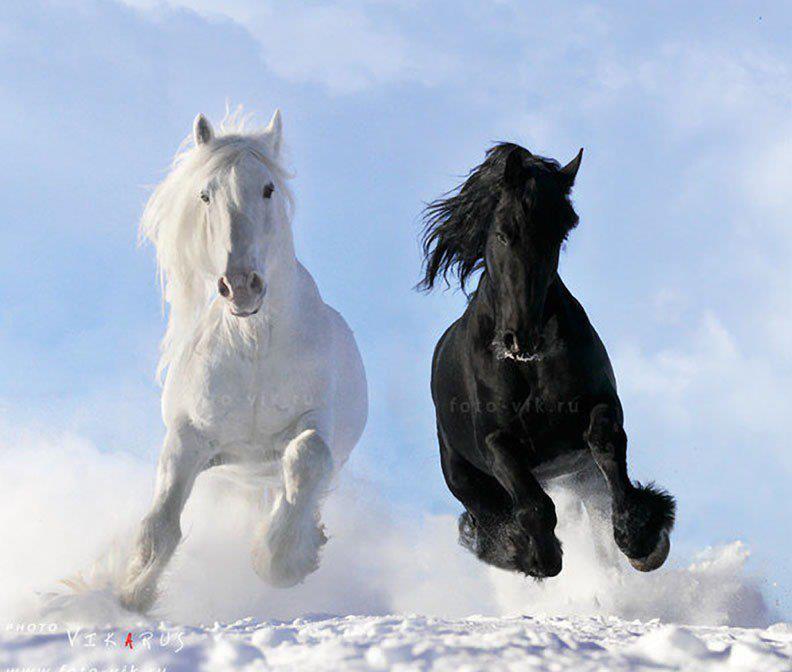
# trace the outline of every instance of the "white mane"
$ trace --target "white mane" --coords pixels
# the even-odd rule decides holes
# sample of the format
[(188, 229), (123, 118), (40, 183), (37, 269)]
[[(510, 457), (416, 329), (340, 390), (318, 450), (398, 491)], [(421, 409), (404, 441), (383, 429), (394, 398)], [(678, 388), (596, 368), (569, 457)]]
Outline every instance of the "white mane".
[(148, 201), (141, 219), (139, 233), (141, 241), (147, 239), (155, 245), (164, 310), (167, 304), (168, 322), (166, 332), (161, 343), (161, 355), (156, 373), (160, 378), (185, 343), (192, 337), (196, 324), (216, 293), (215, 279), (202, 270), (208, 267), (208, 231), (206, 211), (198, 197), (198, 186), (212, 176), (226, 172), (238, 164), (243, 157), (252, 156), (266, 166), (273, 175), (279, 192), (285, 196), (285, 217), (291, 222), (293, 210), (293, 197), (286, 182), (291, 176), (274, 155), (267, 130), (250, 127), (251, 116), (238, 107), (234, 112), (227, 111), (217, 134), (210, 143), (197, 147), (191, 134), (181, 144), (165, 180), (158, 185)]

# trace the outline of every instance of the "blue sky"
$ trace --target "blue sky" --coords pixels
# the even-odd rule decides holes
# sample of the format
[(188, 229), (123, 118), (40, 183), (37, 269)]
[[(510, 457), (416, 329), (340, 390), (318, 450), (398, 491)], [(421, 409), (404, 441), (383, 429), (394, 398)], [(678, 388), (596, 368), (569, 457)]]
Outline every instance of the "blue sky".
[(218, 121), (228, 100), (243, 104), (265, 123), (274, 108), (281, 107), (297, 197), (296, 238), (299, 256), (315, 275), (326, 299), (345, 315), (358, 336), (370, 380), (371, 414), (367, 432), (351, 463), (404, 510), (457, 511), (439, 472), (427, 376), (434, 341), (465, 305), (459, 292), (419, 295), (410, 289), (419, 277), (418, 220), (422, 204), (455, 185), (495, 140), (512, 140), (564, 162), (586, 147), (574, 197), (581, 220), (561, 261), (562, 276), (587, 309), (612, 355), (627, 416), (632, 474), (662, 483), (680, 498), (676, 548), (682, 556), (706, 545), (742, 538), (753, 551), (753, 568), (779, 584), (767, 588), (783, 607), (792, 604), (789, 418), (792, 407), (792, 274), (788, 262), (792, 248), (792, 59), (792, 9), (784, 3), (580, 3), (367, 1), (286, 3), (233, 0), (32, 2), (5, 5), (0, 22), (0, 180), (5, 195), (0, 202), (0, 415), (5, 423), (52, 426), (85, 436), (107, 451), (129, 451), (151, 461), (162, 433), (154, 371), (162, 323), (152, 250), (136, 248), (136, 224), (150, 186), (158, 182), (198, 111)]

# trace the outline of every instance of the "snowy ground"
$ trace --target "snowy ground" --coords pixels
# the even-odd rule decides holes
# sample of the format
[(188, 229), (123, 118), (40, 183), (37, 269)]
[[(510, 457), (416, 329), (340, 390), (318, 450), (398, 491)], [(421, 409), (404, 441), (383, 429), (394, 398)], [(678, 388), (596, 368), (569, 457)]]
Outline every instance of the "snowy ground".
[[(166, 670), (176, 672), (242, 670), (336, 671), (355, 670), (439, 670), (458, 671), (543, 670), (584, 672), (598, 670), (731, 670), (749, 672), (786, 672), (792, 668), (792, 626), (780, 623), (763, 630), (725, 627), (689, 627), (625, 621), (614, 617), (519, 617), (503, 618), (476, 616), (460, 619), (445, 619), (416, 616), (350, 616), (339, 618), (303, 618), (285, 623), (256, 623), (247, 619), (231, 625), (208, 628), (153, 628), (150, 640), (145, 630), (85, 630), (54, 634), (3, 634), (0, 669), (23, 667), (37, 669), (116, 670)], [(123, 646), (128, 633), (132, 633), (134, 650)]]
[[(457, 545), (455, 517), (392, 510), (372, 486), (348, 475), (326, 503), (325, 520), (330, 537), (320, 569), (299, 586), (285, 591), (268, 588), (253, 574), (249, 557), (250, 528), (258, 519), (234, 485), (212, 477), (200, 478), (183, 520), (185, 539), (166, 576), (153, 624), (120, 609), (113, 594), (129, 539), (150, 495), (152, 468), (131, 458), (103, 453), (71, 436), (50, 440), (20, 437), (26, 452), (0, 450), (0, 525), (5, 546), (0, 556), (0, 672), (15, 668), (59, 671), (248, 670), (521, 670), (742, 670), (746, 672), (792, 671), (792, 626), (766, 597), (767, 581), (748, 570), (749, 550), (738, 541), (697, 552), (675, 546), (665, 567), (648, 575), (633, 571), (618, 553), (607, 559), (595, 554), (591, 525), (576, 502), (555, 494), (565, 555), (562, 575), (540, 583), (481, 565)], [(59, 581), (82, 576), (67, 588)], [(135, 649), (124, 647), (128, 633)]]

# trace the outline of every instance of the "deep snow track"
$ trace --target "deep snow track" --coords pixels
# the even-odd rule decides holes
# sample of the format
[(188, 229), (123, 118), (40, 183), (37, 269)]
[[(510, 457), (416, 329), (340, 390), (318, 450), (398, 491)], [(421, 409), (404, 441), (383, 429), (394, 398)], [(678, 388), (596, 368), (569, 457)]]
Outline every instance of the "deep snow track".
[[(780, 623), (763, 630), (726, 627), (687, 627), (626, 621), (613, 617), (522, 617), (508, 618), (474, 617), (453, 620), (412, 616), (363, 617), (352, 616), (336, 618), (303, 618), (287, 623), (242, 621), (226, 626), (217, 624), (211, 628), (184, 628), (164, 626), (155, 629), (148, 648), (143, 641), (145, 628), (131, 629), (135, 650), (123, 647), (128, 630), (87, 630), (33, 635), (4, 631), (0, 639), (0, 671), (16, 667), (37, 669), (136, 672), (165, 668), (169, 672), (244, 670), (255, 671), (273, 670), (297, 672), (363, 670), (485, 672), (546, 670), (584, 672), (591, 671), (662, 670), (776, 672), (792, 671), (792, 624)], [(115, 645), (104, 643), (107, 636)]]

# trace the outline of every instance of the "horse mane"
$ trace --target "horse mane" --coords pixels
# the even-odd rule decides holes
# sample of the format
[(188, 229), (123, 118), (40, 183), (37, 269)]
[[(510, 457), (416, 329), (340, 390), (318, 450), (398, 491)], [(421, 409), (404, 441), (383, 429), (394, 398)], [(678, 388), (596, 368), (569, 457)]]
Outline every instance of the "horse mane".
[[(524, 148), (514, 143), (500, 142), (487, 150), (484, 161), (470, 172), (463, 183), (427, 205), (424, 211), (421, 244), (424, 260), (424, 276), (417, 286), (419, 290), (430, 291), (441, 277), (447, 286), (451, 286), (447, 276), (456, 276), (460, 287), (464, 292), (466, 283), (472, 274), (484, 266), (485, 247), (489, 230), (494, 218), (504, 184), (505, 159), (514, 151), (520, 152), (523, 165), (541, 171), (558, 171), (560, 166), (555, 160), (534, 155)], [(562, 240), (578, 220), (573, 212), (568, 225), (562, 224), (561, 236)]]
[(266, 166), (272, 174), (279, 190), (286, 198), (286, 217), (291, 220), (294, 204), (293, 196), (286, 182), (292, 176), (272, 153), (263, 129), (251, 126), (252, 115), (245, 113), (241, 106), (232, 111), (227, 110), (213, 140), (206, 145), (196, 146), (191, 133), (180, 145), (167, 176), (153, 191), (144, 209), (139, 226), (139, 242), (149, 241), (155, 246), (159, 281), (163, 302), (163, 311), (167, 312), (167, 328), (160, 347), (161, 353), (156, 373), (160, 380), (184, 344), (193, 336), (196, 324), (215, 295), (215, 279), (200, 270), (209, 266), (209, 235), (205, 210), (202, 206), (195, 187), (198, 180), (229, 170), (247, 156), (252, 156)]

